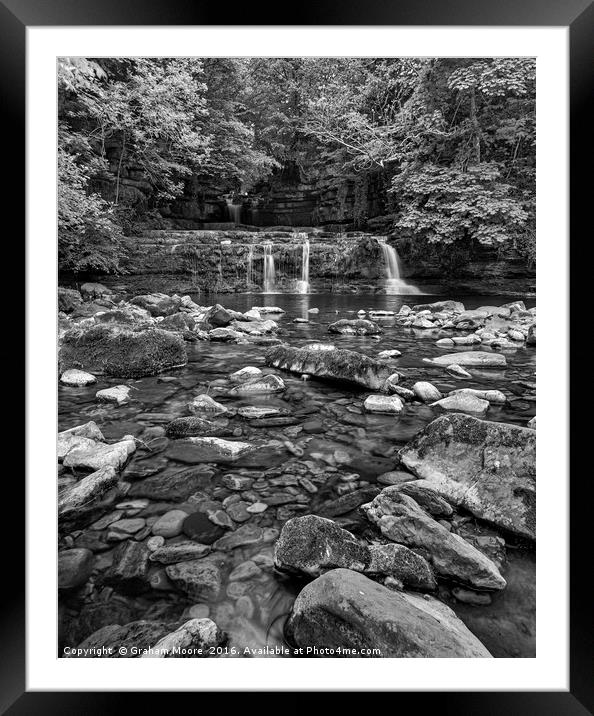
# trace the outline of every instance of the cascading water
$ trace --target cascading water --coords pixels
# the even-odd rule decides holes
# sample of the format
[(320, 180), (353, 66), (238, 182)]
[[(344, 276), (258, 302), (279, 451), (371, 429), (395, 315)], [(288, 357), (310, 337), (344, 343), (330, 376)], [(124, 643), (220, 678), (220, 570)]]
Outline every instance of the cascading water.
[(303, 237), (302, 252), (302, 256), (301, 279), (296, 283), (297, 292), (303, 294), (308, 294), (310, 289), (309, 282), (309, 272), (310, 250), (310, 243), (307, 233), (298, 234), (298, 236)]
[(264, 254), (263, 279), (263, 293), (270, 293), (274, 291), (275, 287), (275, 270), (274, 257), (272, 252), (273, 244), (270, 242), (263, 244)]
[(242, 204), (234, 204), (232, 198), (226, 198), (227, 209), (228, 211), (229, 217), (234, 224), (237, 225), (241, 223), (241, 216)]
[(247, 264), (246, 269), (246, 283), (249, 290), (250, 285), (254, 283), (253, 260), (253, 245), (250, 244), (248, 248)]
[(395, 248), (388, 244), (386, 237), (377, 237), (377, 241), (381, 248), (383, 253), (385, 264), (387, 277), (385, 281), (385, 290), (387, 294), (396, 295), (417, 295), (421, 293), (417, 287), (408, 283), (400, 278), (400, 269), (398, 255)]

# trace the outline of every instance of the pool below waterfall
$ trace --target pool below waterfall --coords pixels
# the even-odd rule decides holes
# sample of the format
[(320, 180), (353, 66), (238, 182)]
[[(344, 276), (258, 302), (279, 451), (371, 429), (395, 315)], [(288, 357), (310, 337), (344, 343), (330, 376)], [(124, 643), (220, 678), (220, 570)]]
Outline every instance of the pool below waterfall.
[[(59, 430), (64, 430), (94, 420), (108, 441), (128, 435), (140, 436), (148, 428), (162, 427), (175, 418), (187, 414), (187, 406), (197, 394), (210, 393), (226, 407), (252, 406), (278, 408), (295, 418), (283, 425), (261, 420), (257, 426), (223, 415), (216, 419), (238, 439), (262, 445), (255, 462), (209, 465), (210, 480), (197, 480), (190, 494), (183, 485), (164, 490), (159, 480), (185, 469), (203, 470), (175, 442), (162, 435), (140, 443), (121, 477), (132, 484), (129, 499), (139, 499), (138, 515), (149, 525), (170, 509), (186, 509), (197, 499), (233, 506), (245, 538), (238, 548), (217, 551), (219, 582), (207, 596), (195, 601), (172, 588), (156, 566), (149, 591), (122, 593), (106, 585), (62, 598), (60, 607), (61, 643), (77, 644), (101, 627), (144, 619), (166, 622), (207, 615), (230, 636), (220, 656), (286, 656), (283, 626), (303, 582), (274, 570), (272, 560), (274, 542), (284, 522), (296, 515), (323, 513), (336, 500), (336, 482), (354, 480), (360, 488), (375, 484), (378, 476), (395, 468), (397, 451), (436, 416), (432, 408), (420, 402), (409, 403), (399, 416), (366, 413), (361, 406), (369, 391), (344, 383), (287, 373), (264, 366), (265, 345), (195, 341), (187, 344), (188, 365), (161, 375), (126, 381), (131, 388), (130, 401), (120, 406), (95, 402), (96, 391), (125, 382), (100, 376), (96, 385), (78, 388), (59, 385)], [(254, 306), (280, 307), (285, 313), (270, 316), (281, 326), (277, 336), (295, 347), (320, 340), (374, 357), (381, 351), (396, 349), (402, 354), (391, 362), (407, 383), (428, 380), (443, 394), (464, 387), (501, 390), (508, 397), (504, 405), (490, 405), (487, 419), (525, 426), (535, 414), (536, 346), (499, 350), (508, 360), (504, 368), (472, 368), (472, 379), (456, 378), (422, 359), (470, 349), (468, 345), (446, 351), (435, 344), (438, 339), (452, 334), (440, 329), (426, 330), (401, 326), (393, 314), (373, 318), (383, 328), (380, 336), (329, 335), (328, 324), (341, 318), (356, 318), (359, 311), (397, 312), (405, 304), (453, 299), (462, 301), (467, 309), (511, 303), (511, 296), (405, 296), (378, 294), (266, 294), (192, 295), (199, 305), (218, 303), (243, 313)], [(483, 607), (457, 601), (446, 586), (441, 585), (439, 594), (496, 657), (526, 657), (535, 655), (535, 565), (533, 548), (519, 540), (507, 540), (507, 561), (502, 572), (509, 586)], [(232, 397), (216, 395), (216, 384), (247, 365), (281, 376), (288, 388), (281, 394)], [(118, 543), (106, 539), (103, 531), (91, 528), (74, 535), (74, 546), (89, 546), (97, 556), (99, 569), (108, 565)], [(246, 488), (266, 497), (267, 509), (259, 513), (245, 511), (245, 504), (228, 487), (228, 474), (245, 479)], [(366, 527), (356, 512), (332, 518), (356, 534)], [(524, 299), (527, 309), (536, 302)]]

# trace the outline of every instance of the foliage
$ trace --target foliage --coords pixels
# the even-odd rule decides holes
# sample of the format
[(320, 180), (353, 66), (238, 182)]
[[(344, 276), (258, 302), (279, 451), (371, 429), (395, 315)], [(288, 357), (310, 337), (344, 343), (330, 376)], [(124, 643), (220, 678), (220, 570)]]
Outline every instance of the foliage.
[(180, 196), (198, 197), (205, 193), (246, 192), (273, 175), (330, 187), (346, 211), (347, 197), (353, 197), (356, 226), (366, 226), (370, 187), (386, 187), (386, 201), (394, 218), (394, 231), (420, 248), (442, 246), (457, 266), (476, 244), (515, 250), (531, 264), (535, 259), (535, 62), (525, 58), (305, 58), (145, 58), (119, 59), (61, 58), (58, 68), (59, 94), (60, 258), (63, 268), (120, 270), (122, 232), (134, 233), (134, 221), (154, 215)]

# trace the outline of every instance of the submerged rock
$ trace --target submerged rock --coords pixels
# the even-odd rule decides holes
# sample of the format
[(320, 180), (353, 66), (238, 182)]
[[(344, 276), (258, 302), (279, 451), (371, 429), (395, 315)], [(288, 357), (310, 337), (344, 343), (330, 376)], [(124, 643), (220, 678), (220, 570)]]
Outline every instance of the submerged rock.
[(89, 549), (79, 548), (60, 551), (58, 555), (58, 589), (73, 589), (79, 587), (87, 581), (93, 571), (94, 561), (93, 553)]
[(197, 600), (205, 599), (215, 601), (219, 598), (222, 591), (222, 576), (219, 567), (208, 558), (186, 561), (169, 565), (165, 568), (166, 573), (170, 580), (190, 598)]
[(328, 330), (331, 333), (350, 335), (377, 335), (382, 333), (382, 330), (375, 322), (364, 319), (341, 319), (329, 325)]
[(448, 366), (452, 364), (456, 364), (460, 366), (466, 366), (499, 367), (507, 365), (505, 356), (501, 354), (476, 350), (449, 354), (433, 358), (424, 358), (423, 361), (437, 365)]
[[(323, 575), (305, 587), (296, 599), (286, 630), (290, 639), (298, 646), (313, 651), (305, 655), (315, 656), (314, 649), (337, 649), (356, 650), (352, 656), (359, 657), (363, 656), (379, 658), (462, 658), (491, 657), (488, 651), (447, 606), (435, 599), (391, 590), (356, 572), (344, 569), (336, 569)], [(348, 651), (342, 654), (334, 652), (328, 656), (350, 655)], [(379, 653), (367, 652), (375, 648)]]
[(230, 436), (233, 432), (228, 428), (222, 427), (215, 422), (196, 416), (177, 418), (169, 423), (165, 429), (167, 437), (174, 438), (181, 438), (205, 436), (215, 437), (221, 437)]
[(454, 412), (475, 415), (481, 417), (485, 416), (489, 407), (489, 402), (481, 399), (471, 394), (461, 394), (457, 393), (432, 403), (429, 406), (435, 409), (446, 412)]
[(483, 390), (468, 388), (463, 388), (449, 392), (449, 396), (460, 395), (470, 395), (493, 404), (504, 404), (507, 400), (505, 394), (498, 390)]
[(536, 434), (534, 430), (514, 425), (480, 420), (471, 416), (454, 414), (443, 416), (433, 421), (415, 436), (400, 452), (401, 460), (406, 467), (454, 504), (462, 506), (477, 517), (524, 537), (535, 539), (536, 486), (535, 482), (536, 460)]
[(461, 365), (453, 364), (446, 367), (446, 371), (451, 375), (455, 377), (462, 378), (472, 378), (471, 374), (460, 366)]
[(103, 582), (107, 585), (112, 586), (122, 593), (137, 594), (148, 588), (148, 559), (150, 553), (146, 544), (142, 542), (126, 541), (120, 544), (114, 552), (112, 566), (106, 571)]
[(286, 389), (285, 383), (280, 377), (273, 374), (269, 374), (261, 377), (256, 377), (250, 380), (241, 383), (229, 391), (229, 395), (239, 395), (262, 394), (282, 392)]
[(158, 562), (162, 564), (173, 564), (181, 562), (199, 559), (207, 555), (210, 551), (210, 546), (192, 541), (185, 541), (172, 544), (159, 546), (155, 550), (151, 552), (149, 559), (154, 562)]
[(387, 362), (375, 360), (357, 352), (343, 349), (325, 350), (311, 350), (307, 348), (295, 348), (285, 345), (279, 345), (268, 350), (265, 356), (265, 364), (295, 373), (350, 382), (374, 390), (382, 390), (388, 378), (393, 372), (393, 367)]
[(59, 358), (61, 366), (66, 369), (78, 367), (101, 371), (107, 375), (116, 377), (135, 378), (157, 374), (170, 368), (185, 365), (187, 361), (187, 354), (184, 341), (179, 335), (156, 328), (145, 329), (114, 324), (101, 324), (86, 328), (75, 327), (65, 333), (60, 351)]
[(495, 564), (484, 555), (459, 536), (451, 533), (426, 513), (415, 500), (402, 492), (399, 485), (386, 488), (370, 503), (361, 508), (369, 519), (378, 527), (384, 536), (393, 541), (415, 549), (421, 549), (427, 552), (435, 570), (439, 575), (468, 585), (480, 590), (501, 590), (507, 585)]

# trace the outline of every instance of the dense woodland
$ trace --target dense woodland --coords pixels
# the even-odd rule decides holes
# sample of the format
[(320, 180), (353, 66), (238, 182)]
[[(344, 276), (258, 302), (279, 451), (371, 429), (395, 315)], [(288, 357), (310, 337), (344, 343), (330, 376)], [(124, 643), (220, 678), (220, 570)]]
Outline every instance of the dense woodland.
[[(535, 62), (530, 59), (305, 58), (197, 59), (100, 59), (62, 58), (58, 66), (59, 131), (58, 138), (59, 199), (59, 261), (63, 270), (117, 272), (124, 252), (122, 237), (132, 231), (135, 224), (159, 216), (159, 209), (191, 189), (214, 184), (245, 192), (289, 165), (306, 175), (316, 164), (334, 168), (336, 174), (364, 190), (369, 176), (383, 176), (395, 232), (407, 237), (420, 253), (430, 245), (442, 245), (451, 258), (476, 243), (499, 248), (513, 246), (531, 265), (535, 260)], [(146, 185), (149, 200), (140, 204), (127, 201), (121, 190), (122, 167), (132, 168)], [(362, 203), (358, 223), (364, 228), (366, 219)]]

